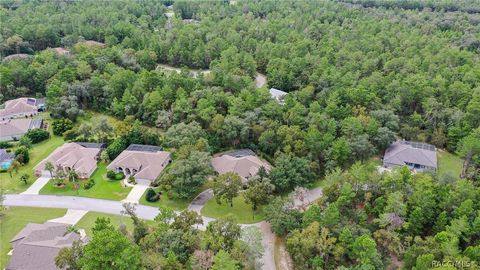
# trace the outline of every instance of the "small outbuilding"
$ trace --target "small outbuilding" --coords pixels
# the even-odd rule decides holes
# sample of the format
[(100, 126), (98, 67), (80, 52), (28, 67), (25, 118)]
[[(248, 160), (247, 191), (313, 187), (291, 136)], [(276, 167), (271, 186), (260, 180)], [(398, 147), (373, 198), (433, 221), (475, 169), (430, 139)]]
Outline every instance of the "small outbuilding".
[(127, 176), (133, 176), (138, 183), (144, 185), (149, 185), (158, 178), (165, 168), (171, 161), (170, 152), (162, 151), (162, 148), (158, 146), (132, 144), (107, 166), (107, 169), (118, 172), (122, 172)]
[(269, 91), (270, 94), (272, 98), (279, 102), (281, 104), (285, 103), (284, 102), (284, 99), (285, 97), (288, 93), (275, 88), (271, 88)]
[(425, 170), (436, 171), (437, 169), (437, 151), (435, 146), (428, 144), (420, 142), (415, 142), (402, 140), (393, 143), (386, 151), (383, 160), (383, 167), (390, 168), (398, 166), (405, 166), (409, 167), (412, 171), (427, 171)]

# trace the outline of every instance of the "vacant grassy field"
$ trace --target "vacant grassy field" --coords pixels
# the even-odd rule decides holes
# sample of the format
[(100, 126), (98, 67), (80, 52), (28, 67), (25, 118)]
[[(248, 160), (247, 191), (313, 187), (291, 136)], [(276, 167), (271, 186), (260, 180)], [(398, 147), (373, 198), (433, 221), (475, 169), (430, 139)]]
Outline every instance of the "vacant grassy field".
[(40, 208), (18, 207), (12, 207), (7, 209), (4, 216), (0, 218), (0, 269), (4, 269), (4, 268), (8, 262), (10, 256), (6, 254), (12, 249), (9, 241), (18, 233), (23, 229), (26, 224), (31, 223), (43, 223), (51, 219), (63, 216), (66, 212), (66, 209)]
[(116, 200), (121, 200), (126, 198), (131, 189), (130, 187), (123, 187), (121, 181), (122, 180), (109, 180), (106, 176), (107, 169), (106, 168), (106, 164), (99, 162), (96, 170), (93, 174), (91, 178), (95, 180), (95, 185), (86, 191), (83, 187), (87, 180), (80, 181), (80, 187), (78, 190), (74, 188), (72, 183), (67, 181), (64, 183), (67, 185), (62, 188), (56, 187), (52, 181), (46, 185), (41, 189), (40, 194), (57, 195), (65, 195), (87, 197), (103, 199)]
[(438, 150), (437, 154), (438, 162), (438, 172), (440, 176), (450, 171), (451, 172), (456, 176), (460, 176), (462, 169), (463, 164), (463, 160), (459, 157), (456, 155), (443, 150)]
[[(29, 152), (30, 158), (29, 163), (19, 168), (18, 173), (14, 172), (12, 173), (12, 177), (7, 173), (0, 173), (0, 188), (4, 190), (6, 194), (7, 193), (19, 193), (24, 191), (37, 179), (33, 172), (33, 168), (42, 160), (45, 158), (58, 147), (64, 143), (63, 137), (53, 135), (51, 131), (52, 127), (50, 119), (47, 113), (42, 113), (35, 117), (41, 117), (49, 122), (49, 129), (51, 136), (48, 140), (33, 145)], [(29, 181), (26, 185), (20, 181), (20, 177), (24, 174), (30, 175)], [(14, 151), (14, 148), (11, 150)]]
[(179, 199), (177, 198), (171, 199), (167, 197), (166, 192), (163, 192), (161, 196), (160, 194), (160, 199), (156, 202), (148, 202), (146, 199), (146, 191), (141, 198), (139, 202), (140, 204), (145, 205), (156, 207), (161, 207), (159, 206), (167, 207), (171, 209), (180, 211), (186, 209), (191, 201), (190, 199)]
[(244, 224), (256, 223), (262, 221), (264, 217), (263, 207), (259, 207), (255, 213), (254, 218), (251, 206), (245, 202), (243, 197), (241, 195), (233, 199), (233, 208), (228, 204), (223, 203), (220, 205), (216, 202), (214, 198), (210, 199), (205, 205), (201, 211), (202, 215), (213, 218), (218, 218), (226, 215), (231, 214), (237, 218), (237, 222)]

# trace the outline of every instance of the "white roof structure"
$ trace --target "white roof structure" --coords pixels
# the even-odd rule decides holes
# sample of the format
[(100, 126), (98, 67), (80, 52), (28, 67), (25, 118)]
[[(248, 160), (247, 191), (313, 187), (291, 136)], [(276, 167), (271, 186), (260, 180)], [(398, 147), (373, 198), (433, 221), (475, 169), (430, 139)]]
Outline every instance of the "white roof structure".
[(269, 91), (272, 98), (275, 99), (281, 103), (282, 103), (284, 98), (288, 93), (274, 88), (271, 88)]
[(250, 177), (256, 175), (261, 167), (264, 167), (268, 172), (271, 168), (269, 163), (260, 159), (256, 156), (254, 152), (248, 149), (243, 150), (229, 152), (217, 157), (214, 157), (211, 162), (213, 167), (219, 174), (223, 174), (228, 172), (232, 172), (236, 173), (241, 177), (244, 182)]

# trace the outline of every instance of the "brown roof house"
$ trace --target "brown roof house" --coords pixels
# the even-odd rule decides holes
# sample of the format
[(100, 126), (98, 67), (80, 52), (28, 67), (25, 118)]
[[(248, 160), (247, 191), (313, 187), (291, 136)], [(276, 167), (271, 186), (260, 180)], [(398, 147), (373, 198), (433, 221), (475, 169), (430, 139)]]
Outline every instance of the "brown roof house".
[(36, 175), (38, 176), (42, 175), (46, 176), (50, 176), (50, 172), (45, 169), (45, 164), (49, 161), (53, 164), (56, 169), (55, 171), (62, 170), (66, 172), (73, 170), (77, 172), (80, 178), (89, 178), (93, 173), (97, 167), (97, 162), (99, 158), (100, 154), (104, 147), (104, 144), (73, 142), (71, 143), (66, 143), (54, 151), (46, 158), (39, 163), (34, 169)]
[(39, 111), (43, 111), (45, 108), (45, 101), (43, 98), (39, 99), (22, 97), (24, 98), (19, 98), (12, 100), (6, 101), (0, 110), (0, 120), (4, 120), (13, 118), (24, 117), (30, 117), (34, 115), (38, 114)]
[(161, 147), (146, 145), (132, 144), (107, 166), (107, 169), (123, 173), (127, 176), (133, 175), (137, 182), (138, 183), (144, 185), (148, 185), (157, 179), (165, 168), (171, 161), (170, 152), (162, 151)]
[(11, 258), (5, 269), (10, 270), (57, 270), (55, 263), (55, 258), (63, 247), (71, 247), (74, 241), (79, 241), (85, 244), (88, 240), (83, 230), (78, 233), (68, 231), (69, 224), (65, 224), (48, 222), (44, 224), (28, 223), (10, 242), (13, 249), (11, 252)]
[(43, 119), (28, 119), (12, 119), (0, 120), (0, 141), (18, 140), (27, 132), (32, 129), (37, 128), (41, 128), (43, 124)]
[(237, 150), (225, 153), (212, 159), (212, 165), (215, 170), (220, 174), (228, 172), (235, 172), (241, 177), (243, 182), (245, 182), (252, 176), (256, 175), (261, 167), (265, 167), (265, 170), (270, 171), (271, 167), (269, 163), (258, 158), (252, 150), (248, 149), (244, 149), (242, 150)]
[(409, 167), (413, 171), (420, 171), (431, 170), (435, 171), (437, 168), (437, 155), (436, 148), (432, 145), (424, 143), (418, 142), (414, 142), (402, 140), (395, 142), (386, 150), (383, 161), (383, 166), (387, 168), (391, 168), (397, 166), (405, 166)]

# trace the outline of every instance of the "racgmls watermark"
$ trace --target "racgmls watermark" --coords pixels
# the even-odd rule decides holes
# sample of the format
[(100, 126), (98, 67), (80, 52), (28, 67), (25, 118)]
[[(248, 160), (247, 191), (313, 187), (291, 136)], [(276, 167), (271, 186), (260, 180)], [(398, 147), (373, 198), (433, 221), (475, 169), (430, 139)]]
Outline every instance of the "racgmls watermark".
[(454, 267), (458, 269), (471, 269), (475, 268), (480, 265), (477, 261), (463, 260), (445, 260), (441, 261), (433, 260), (431, 266), (434, 267), (443, 267), (447, 266)]

